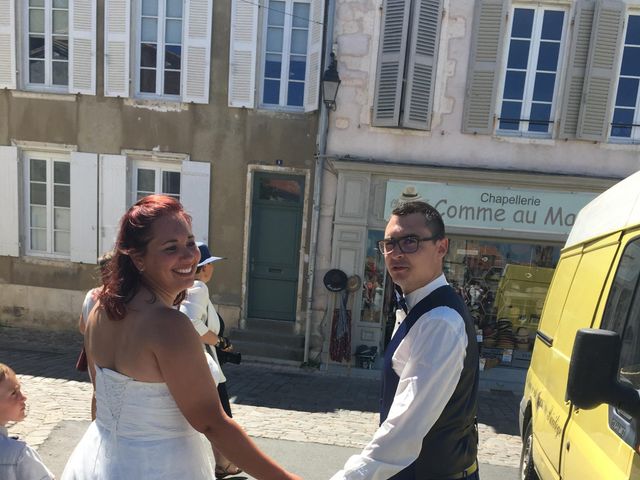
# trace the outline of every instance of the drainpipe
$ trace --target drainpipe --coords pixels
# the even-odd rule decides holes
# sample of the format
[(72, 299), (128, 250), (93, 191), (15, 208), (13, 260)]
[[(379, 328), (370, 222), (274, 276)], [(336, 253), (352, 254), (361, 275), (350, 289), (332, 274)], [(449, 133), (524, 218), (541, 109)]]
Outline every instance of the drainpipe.
[[(317, 152), (315, 162), (314, 187), (311, 226), (311, 233), (309, 255), (309, 263), (307, 277), (307, 283), (308, 289), (307, 294), (304, 348), (304, 363), (308, 362), (309, 358), (312, 310), (316, 258), (317, 254), (318, 235), (321, 200), (322, 178), (324, 170), (327, 138), (329, 123), (329, 112), (321, 98), (317, 138)], [(336, 0), (327, 0), (326, 7), (324, 58), (321, 77), (330, 61), (330, 56), (333, 50), (333, 35)], [(322, 91), (322, 84), (320, 90)]]

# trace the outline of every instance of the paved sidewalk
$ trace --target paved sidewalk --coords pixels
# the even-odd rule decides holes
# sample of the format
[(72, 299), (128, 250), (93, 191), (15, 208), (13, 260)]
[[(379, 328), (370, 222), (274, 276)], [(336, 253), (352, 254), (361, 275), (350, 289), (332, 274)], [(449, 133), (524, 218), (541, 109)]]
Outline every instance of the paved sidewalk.
[[(337, 376), (318, 371), (287, 367), (243, 363), (242, 365), (224, 365), (229, 393), (232, 398), (234, 416), (252, 437), (256, 437), (359, 448), (365, 445), (376, 429), (379, 388), (379, 381), (371, 378)], [(47, 334), (39, 338), (31, 332), (0, 326), (0, 361), (13, 367), (19, 375), (28, 398), (28, 416), (26, 420), (10, 427), (10, 432), (19, 435), (35, 447), (42, 445), (59, 424), (69, 421), (86, 421), (90, 419), (89, 411), (91, 388), (87, 375), (74, 370), (74, 365), (81, 343), (79, 334)], [(484, 464), (513, 467), (518, 467), (521, 445), (517, 432), (518, 399), (511, 392), (480, 392), (480, 442), (479, 461)]]

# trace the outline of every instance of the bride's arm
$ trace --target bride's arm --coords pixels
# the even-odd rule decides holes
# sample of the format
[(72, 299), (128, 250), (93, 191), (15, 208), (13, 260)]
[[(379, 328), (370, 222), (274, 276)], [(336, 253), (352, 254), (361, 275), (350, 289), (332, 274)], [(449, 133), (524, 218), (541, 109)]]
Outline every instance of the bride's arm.
[(219, 399), (217, 390), (207, 364), (199, 338), (189, 319), (183, 314), (175, 310), (168, 310), (156, 320), (158, 328), (150, 333), (150, 344), (156, 357), (162, 375), (179, 408), (194, 429), (204, 434), (227, 458), (258, 480), (298, 478), (287, 472), (259, 449), (238, 424), (224, 413)]

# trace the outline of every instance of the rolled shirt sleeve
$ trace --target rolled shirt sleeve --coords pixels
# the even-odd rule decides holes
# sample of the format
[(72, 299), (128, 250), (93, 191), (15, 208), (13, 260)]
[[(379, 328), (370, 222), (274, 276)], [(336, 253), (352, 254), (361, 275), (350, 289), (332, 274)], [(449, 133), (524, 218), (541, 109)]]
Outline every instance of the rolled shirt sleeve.
[(448, 307), (438, 307), (422, 315), (399, 345), (392, 360), (393, 369), (400, 378), (395, 396), (387, 418), (378, 429), (371, 441), (360, 454), (350, 457), (342, 470), (335, 474), (331, 480), (346, 479), (386, 480), (413, 463), (420, 453), (423, 439), (438, 419), (455, 390), (460, 378), (466, 353), (467, 339), (464, 321), (456, 311)]
[(205, 335), (210, 330), (205, 323), (207, 315), (207, 308), (209, 301), (209, 294), (207, 286), (202, 282), (196, 281), (193, 286), (187, 290), (187, 296), (180, 306), (180, 311), (187, 315), (191, 321), (199, 336)]

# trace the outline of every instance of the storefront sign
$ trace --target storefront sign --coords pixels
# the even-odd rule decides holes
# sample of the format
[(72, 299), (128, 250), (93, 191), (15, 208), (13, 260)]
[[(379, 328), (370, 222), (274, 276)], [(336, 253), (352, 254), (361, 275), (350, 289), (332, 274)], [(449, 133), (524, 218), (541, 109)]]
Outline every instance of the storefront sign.
[(568, 234), (580, 209), (598, 195), (596, 193), (578, 192), (566, 192), (490, 187), (481, 187), (470, 185), (452, 185), (443, 183), (390, 180), (387, 184), (385, 210), (385, 218), (389, 218), (393, 209), (402, 201), (421, 200), (431, 203), (441, 214), (446, 226), (559, 234)]

